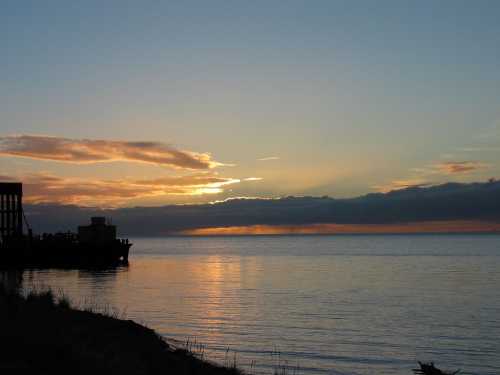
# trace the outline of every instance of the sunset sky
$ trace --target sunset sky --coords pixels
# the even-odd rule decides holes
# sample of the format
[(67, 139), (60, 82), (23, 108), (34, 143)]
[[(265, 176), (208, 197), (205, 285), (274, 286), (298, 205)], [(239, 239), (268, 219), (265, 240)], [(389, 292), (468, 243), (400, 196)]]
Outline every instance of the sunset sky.
[(159, 2), (97, 1), (2, 1), (0, 18), (0, 180), (23, 180), (28, 202), (53, 202), (83, 205), (125, 206), (207, 202), (234, 197), (272, 197), (295, 195), (347, 197), (415, 185), (435, 184), (447, 181), (483, 181), (500, 174), (500, 2), (496, 1), (198, 1)]

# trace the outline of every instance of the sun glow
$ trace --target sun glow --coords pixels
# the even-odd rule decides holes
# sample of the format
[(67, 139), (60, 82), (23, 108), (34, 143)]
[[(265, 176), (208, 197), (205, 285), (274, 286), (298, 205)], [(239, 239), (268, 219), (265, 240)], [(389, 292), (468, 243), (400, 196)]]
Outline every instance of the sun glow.
[(426, 222), (405, 223), (397, 224), (331, 224), (327, 223), (323, 224), (293, 225), (263, 225), (241, 226), (217, 227), (201, 228), (186, 230), (178, 233), (184, 235), (204, 236), (233, 235), (270, 235), (293, 234), (364, 234), (431, 233), (465, 233), (463, 232), (476, 233), (500, 232), (500, 223), (477, 221), (430, 221)]

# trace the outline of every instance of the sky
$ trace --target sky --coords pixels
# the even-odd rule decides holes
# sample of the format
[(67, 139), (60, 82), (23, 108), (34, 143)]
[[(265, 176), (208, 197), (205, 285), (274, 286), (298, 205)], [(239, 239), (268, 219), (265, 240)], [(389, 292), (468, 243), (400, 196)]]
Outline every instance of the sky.
[(50, 202), (113, 207), (211, 202), (234, 197), (324, 196), (347, 197), (417, 185), (425, 186), (450, 181), (468, 182), (500, 177), (500, 1), (163, 1), (88, 1), (82, 2), (52, 1), (2, 1), (0, 16), (0, 179), (24, 181), (27, 202)]

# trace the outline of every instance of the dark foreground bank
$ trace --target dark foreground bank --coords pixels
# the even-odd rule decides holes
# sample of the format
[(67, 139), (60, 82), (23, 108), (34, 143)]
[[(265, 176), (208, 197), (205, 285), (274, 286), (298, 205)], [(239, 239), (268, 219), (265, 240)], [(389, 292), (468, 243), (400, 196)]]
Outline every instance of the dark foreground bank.
[[(0, 374), (101, 374), (140, 375), (144, 374), (211, 375), (244, 375), (235, 367), (224, 367), (199, 359), (187, 350), (173, 348), (152, 330), (129, 320), (124, 320), (90, 311), (83, 311), (72, 308), (68, 300), (64, 298), (55, 298), (51, 291), (21, 295), (17, 292), (9, 292), (0, 286)], [(412, 370), (415, 374), (430, 375), (456, 375), (459, 371), (444, 373), (432, 364), (419, 363), (420, 368)], [(273, 375), (286, 375), (290, 373), (285, 367), (276, 369)]]
[(32, 294), (25, 297), (15, 292), (10, 292), (0, 289), (0, 335), (0, 374), (118, 374), (122, 375), (133, 374), (181, 374), (235, 375), (240, 373), (237, 369), (221, 367), (197, 358), (185, 350), (173, 348), (153, 331), (130, 320), (123, 320), (90, 311), (80, 311), (72, 308), (67, 300), (54, 298), (51, 292)]

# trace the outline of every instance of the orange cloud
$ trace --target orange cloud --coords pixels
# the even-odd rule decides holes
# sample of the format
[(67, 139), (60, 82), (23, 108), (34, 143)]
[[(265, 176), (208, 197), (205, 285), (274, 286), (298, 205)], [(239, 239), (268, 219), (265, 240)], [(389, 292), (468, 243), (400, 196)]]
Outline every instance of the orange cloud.
[(223, 164), (212, 160), (210, 154), (179, 150), (169, 145), (158, 142), (133, 142), (104, 140), (74, 139), (48, 136), (28, 135), (21, 135), (17, 136), (6, 136), (0, 137), (0, 155), (24, 157), (28, 158), (73, 163), (90, 163), (118, 161), (140, 162), (181, 169), (196, 170), (206, 170)]
[(448, 161), (444, 162), (436, 163), (425, 167), (412, 169), (413, 177), (406, 179), (395, 180), (385, 185), (377, 185), (372, 187), (380, 192), (388, 192), (393, 190), (397, 190), (414, 187), (424, 187), (432, 185), (430, 181), (435, 180), (436, 176), (447, 175), (461, 175), (487, 168), (487, 164), (477, 161)]
[(417, 179), (409, 179), (395, 180), (386, 185), (377, 185), (373, 187), (378, 191), (385, 193), (391, 191), (398, 190), (415, 187), (425, 187), (431, 184), (425, 181), (426, 180), (415, 178)]
[(15, 178), (8, 176), (0, 176), (2, 181), (23, 181), (26, 203), (46, 203), (73, 204), (81, 206), (99, 206), (114, 207), (119, 206), (131, 199), (177, 195), (196, 195), (220, 193), (223, 186), (241, 182), (237, 179), (227, 178), (204, 174), (168, 177), (149, 180), (90, 180), (78, 178), (66, 178), (40, 173), (22, 176), (22, 178)]
[(208, 187), (220, 187), (226, 185), (241, 182), (237, 179), (225, 178), (210, 174), (194, 174), (196, 175), (176, 176), (171, 176), (154, 179), (138, 180), (135, 181), (135, 184), (141, 185), (152, 186), (171, 186)]
[(443, 173), (450, 174), (460, 174), (467, 173), (487, 167), (488, 166), (484, 164), (476, 161), (448, 161), (450, 162), (445, 162), (437, 164), (434, 167), (439, 171)]

